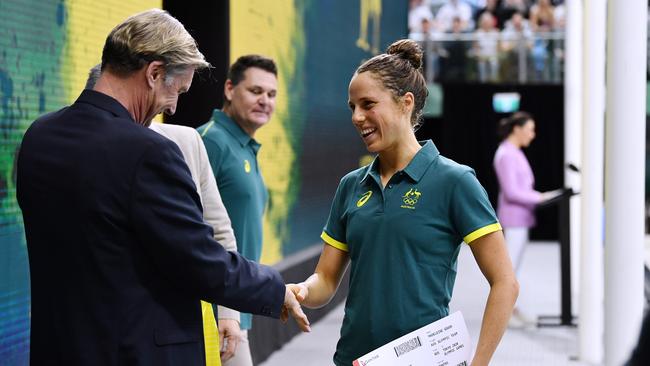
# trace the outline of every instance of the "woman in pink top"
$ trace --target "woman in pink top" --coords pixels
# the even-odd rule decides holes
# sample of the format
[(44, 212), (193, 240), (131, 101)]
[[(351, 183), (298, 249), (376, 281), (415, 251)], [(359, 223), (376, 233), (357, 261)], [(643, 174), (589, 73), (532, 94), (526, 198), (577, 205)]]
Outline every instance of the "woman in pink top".
[[(518, 276), (525, 246), (528, 241), (529, 228), (535, 225), (535, 216), (533, 211), (536, 205), (546, 199), (546, 193), (539, 192), (534, 189), (534, 175), (522, 148), (528, 147), (535, 137), (535, 123), (531, 115), (525, 112), (518, 112), (500, 122), (499, 131), (502, 141), (495, 154), (493, 162), (500, 188), (497, 210), (497, 215), (502, 226), (513, 265)], [(514, 309), (511, 325), (520, 327), (533, 323), (516, 308)]]

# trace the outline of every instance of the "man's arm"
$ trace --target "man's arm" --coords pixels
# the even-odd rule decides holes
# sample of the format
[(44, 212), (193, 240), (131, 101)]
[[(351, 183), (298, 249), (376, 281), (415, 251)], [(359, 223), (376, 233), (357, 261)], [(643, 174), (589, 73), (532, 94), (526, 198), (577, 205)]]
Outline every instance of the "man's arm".
[(285, 296), (285, 288), (278, 272), (271, 268), (248, 261), (235, 253), (229, 253), (213, 239), (212, 229), (203, 222), (199, 198), (187, 167), (177, 146), (170, 141), (153, 144), (143, 156), (133, 179), (131, 202), (131, 217), (136, 233), (149, 252), (154, 262), (158, 267), (162, 276), (168, 276), (172, 284), (198, 298), (257, 314), (275, 317), (279, 317)]

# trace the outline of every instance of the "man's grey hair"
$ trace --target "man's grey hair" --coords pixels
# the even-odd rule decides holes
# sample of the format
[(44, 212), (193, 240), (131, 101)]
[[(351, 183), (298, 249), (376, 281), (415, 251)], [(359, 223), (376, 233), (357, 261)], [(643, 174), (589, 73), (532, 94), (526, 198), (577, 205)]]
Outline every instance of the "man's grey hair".
[(195, 41), (180, 22), (165, 11), (158, 9), (152, 9), (131, 16), (114, 28), (107, 37), (102, 54), (102, 71), (108, 67), (113, 72), (119, 75), (126, 76), (140, 69), (149, 63), (155, 61), (160, 61), (164, 63), (166, 74), (165, 82), (170, 83), (173, 76), (183, 72), (189, 68), (202, 69), (210, 66), (198, 48)]
[(92, 67), (89, 71), (88, 78), (86, 82), (85, 89), (93, 89), (97, 81), (101, 75), (101, 63)]

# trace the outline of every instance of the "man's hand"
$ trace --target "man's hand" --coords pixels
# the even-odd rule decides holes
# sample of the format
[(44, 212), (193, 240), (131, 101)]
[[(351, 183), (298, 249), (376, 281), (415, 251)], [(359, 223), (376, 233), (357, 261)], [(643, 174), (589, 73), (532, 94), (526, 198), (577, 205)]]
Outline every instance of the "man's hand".
[(285, 323), (287, 321), (289, 314), (294, 318), (300, 329), (304, 332), (309, 332), (311, 331), (308, 320), (301, 307), (299, 302), (296, 298), (296, 296), (293, 291), (288, 285), (285, 289), (285, 298), (283, 306), (282, 305), (281, 320)]
[(309, 293), (309, 291), (307, 287), (304, 283), (301, 283), (297, 284), (287, 284), (286, 286), (292, 291), (296, 298), (298, 302), (302, 304), (307, 297)]
[(219, 338), (221, 349), (220, 356), (222, 361), (226, 361), (234, 356), (238, 345), (242, 338), (242, 333), (239, 322), (233, 319), (218, 319)]

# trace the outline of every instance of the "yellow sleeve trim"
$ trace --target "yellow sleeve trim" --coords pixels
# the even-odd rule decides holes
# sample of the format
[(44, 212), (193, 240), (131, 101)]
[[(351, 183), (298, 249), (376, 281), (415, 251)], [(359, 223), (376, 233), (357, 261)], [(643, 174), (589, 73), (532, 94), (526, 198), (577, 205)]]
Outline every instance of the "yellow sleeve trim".
[(501, 225), (497, 222), (498, 223), (491, 224), (476, 230), (464, 237), (464, 242), (468, 244), (481, 237), (491, 233), (494, 232), (502, 230), (502, 229)]
[(215, 121), (210, 121), (209, 123), (201, 133), (201, 135), (202, 137), (206, 135), (209, 129), (213, 126), (214, 122)]
[(338, 241), (330, 236), (324, 231), (323, 231), (321, 235), (321, 239), (322, 238), (324, 242), (333, 247), (343, 251), (348, 252), (348, 248), (347, 244)]

